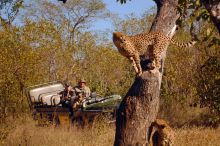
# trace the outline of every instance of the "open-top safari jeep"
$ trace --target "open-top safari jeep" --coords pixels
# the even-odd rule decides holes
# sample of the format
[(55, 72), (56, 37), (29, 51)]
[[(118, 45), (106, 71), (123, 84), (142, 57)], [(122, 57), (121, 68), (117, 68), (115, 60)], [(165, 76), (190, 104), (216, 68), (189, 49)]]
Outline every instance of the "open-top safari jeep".
[(98, 96), (94, 93), (92, 93), (91, 97), (83, 101), (82, 106), (77, 110), (73, 111), (72, 117), (71, 115), (70, 117), (72, 111), (70, 111), (70, 108), (62, 106), (60, 102), (62, 94), (59, 93), (63, 91), (64, 91), (65, 88), (62, 82), (49, 82), (51, 83), (47, 83), (33, 86), (26, 88), (26, 94), (28, 98), (28, 102), (31, 109), (33, 113), (33, 116), (35, 120), (41, 121), (40, 124), (52, 123), (57, 124), (67, 124), (71, 122), (72, 121), (79, 121), (79, 119), (82, 125), (83, 125), (93, 120), (95, 116), (102, 114), (108, 115), (112, 118), (115, 116), (116, 112), (121, 100), (121, 96), (119, 95), (113, 95), (105, 97)]

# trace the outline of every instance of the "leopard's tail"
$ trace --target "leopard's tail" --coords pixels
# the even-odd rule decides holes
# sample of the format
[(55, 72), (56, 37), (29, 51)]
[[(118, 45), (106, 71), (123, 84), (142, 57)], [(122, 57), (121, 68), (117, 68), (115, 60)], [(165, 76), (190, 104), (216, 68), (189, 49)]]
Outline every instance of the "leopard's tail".
[(172, 39), (171, 40), (171, 44), (173, 44), (179, 47), (184, 48), (190, 47), (194, 46), (194, 44), (198, 41), (193, 40), (189, 42), (185, 43), (181, 43), (176, 41)]

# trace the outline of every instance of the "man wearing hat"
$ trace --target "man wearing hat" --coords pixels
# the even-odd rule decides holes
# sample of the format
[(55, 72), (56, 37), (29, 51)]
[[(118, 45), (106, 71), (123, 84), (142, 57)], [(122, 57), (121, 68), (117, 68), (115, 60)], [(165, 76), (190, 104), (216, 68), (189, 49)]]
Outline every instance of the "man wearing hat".
[(86, 81), (83, 79), (81, 79), (78, 83), (78, 84), (75, 88), (75, 92), (78, 93), (78, 92), (82, 93), (82, 94), (84, 98), (88, 98), (90, 96), (91, 92), (89, 87), (87, 86), (86, 85)]
[(89, 97), (91, 92), (89, 87), (86, 86), (86, 83), (84, 79), (81, 79), (78, 83), (78, 85), (74, 88), (76, 96), (76, 97), (73, 102), (73, 106), (72, 106), (74, 110), (78, 109), (80, 106), (83, 100), (84, 99)]

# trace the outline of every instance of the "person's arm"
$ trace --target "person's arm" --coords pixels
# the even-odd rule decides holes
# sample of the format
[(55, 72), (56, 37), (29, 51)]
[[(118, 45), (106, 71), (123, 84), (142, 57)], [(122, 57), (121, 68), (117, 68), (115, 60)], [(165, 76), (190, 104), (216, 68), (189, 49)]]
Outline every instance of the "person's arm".
[(88, 88), (88, 97), (91, 96), (91, 91), (89, 87)]
[(91, 93), (90, 89), (91, 88), (87, 87), (85, 89), (85, 96), (86, 98), (90, 97)]

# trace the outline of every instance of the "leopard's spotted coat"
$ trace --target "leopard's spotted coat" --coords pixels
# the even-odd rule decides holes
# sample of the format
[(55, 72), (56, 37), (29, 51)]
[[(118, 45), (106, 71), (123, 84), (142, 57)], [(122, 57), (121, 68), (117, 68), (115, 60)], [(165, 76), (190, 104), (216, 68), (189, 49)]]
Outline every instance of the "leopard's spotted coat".
[(161, 119), (156, 119), (155, 122), (152, 123), (153, 128), (154, 128), (153, 132), (151, 136), (149, 145), (152, 146), (173, 146), (174, 144), (175, 135), (174, 131), (165, 120)]
[(152, 62), (152, 69), (156, 68), (157, 69), (161, 68), (160, 67), (160, 62), (161, 54), (169, 43), (173, 44), (179, 47), (189, 47), (195, 44), (195, 40), (187, 43), (179, 43), (161, 33), (162, 32), (156, 32), (144, 33), (133, 36), (128, 36), (121, 32), (114, 32), (113, 35), (113, 41), (116, 46), (121, 54), (126, 57), (133, 62), (134, 67), (136, 72), (139, 76), (142, 74), (142, 69), (140, 63), (140, 55), (143, 55), (146, 51), (149, 45), (153, 45), (153, 49), (149, 54), (149, 58)]

